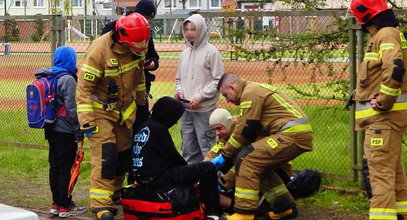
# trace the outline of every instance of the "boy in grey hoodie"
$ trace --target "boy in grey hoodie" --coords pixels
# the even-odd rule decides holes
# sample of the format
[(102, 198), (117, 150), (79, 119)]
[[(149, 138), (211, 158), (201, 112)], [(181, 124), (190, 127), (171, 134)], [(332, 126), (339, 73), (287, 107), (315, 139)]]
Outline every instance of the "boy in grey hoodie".
[(215, 142), (215, 134), (209, 126), (209, 118), (211, 114), (215, 109), (219, 94), (216, 88), (219, 80), (224, 72), (224, 68), (221, 56), (217, 48), (208, 42), (209, 38), (209, 33), (204, 18), (198, 14), (194, 14), (185, 20), (183, 24), (183, 33), (187, 46), (181, 54), (175, 81), (176, 81), (176, 91), (175, 95), (176, 99), (183, 101), (186, 108), (185, 112), (181, 119), (182, 148), (183, 156), (188, 163), (199, 162), (203, 160), (210, 148)]

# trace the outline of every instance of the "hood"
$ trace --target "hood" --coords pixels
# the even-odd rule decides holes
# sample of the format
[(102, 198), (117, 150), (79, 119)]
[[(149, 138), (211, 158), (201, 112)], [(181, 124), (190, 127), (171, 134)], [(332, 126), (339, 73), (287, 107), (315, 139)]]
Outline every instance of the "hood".
[[(196, 27), (197, 35), (193, 46), (191, 43), (192, 42), (186, 41), (187, 46), (191, 47), (198, 48), (209, 41), (209, 34), (205, 20), (202, 16), (198, 14), (195, 14), (191, 16), (184, 21), (183, 26), (185, 25), (185, 22), (190, 21), (196, 25)], [(184, 31), (184, 29), (182, 28), (184, 39), (186, 39)]]
[(393, 10), (389, 9), (384, 11), (383, 11), (378, 14), (370, 20), (365, 24), (362, 24), (362, 30), (366, 32), (367, 34), (369, 31), (369, 26), (376, 25), (379, 27), (395, 27), (399, 26), (399, 23), (394, 14)]
[(77, 56), (75, 51), (73, 48), (65, 46), (60, 46), (62, 47), (57, 48), (54, 53), (53, 60), (54, 66), (50, 68), (54, 73), (58, 72), (65, 71), (69, 72), (71, 75), (75, 75), (77, 71), (76, 64), (76, 60)]
[(169, 128), (176, 124), (177, 122), (181, 117), (185, 110), (185, 108), (182, 104), (182, 103), (173, 98), (166, 96), (161, 98), (153, 105), (151, 117), (160, 123), (165, 125), (168, 129)]

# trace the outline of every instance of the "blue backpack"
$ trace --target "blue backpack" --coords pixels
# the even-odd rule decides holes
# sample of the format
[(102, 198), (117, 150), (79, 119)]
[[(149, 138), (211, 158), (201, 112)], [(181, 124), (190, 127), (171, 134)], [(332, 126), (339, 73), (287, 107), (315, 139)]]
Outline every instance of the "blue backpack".
[(68, 74), (67, 72), (61, 72), (55, 75), (47, 75), (39, 78), (34, 81), (26, 87), (26, 106), (27, 112), (28, 126), (32, 128), (50, 128), (55, 121), (56, 117), (65, 111), (64, 105), (56, 114), (56, 102), (55, 98), (57, 90), (57, 79), (62, 76)]

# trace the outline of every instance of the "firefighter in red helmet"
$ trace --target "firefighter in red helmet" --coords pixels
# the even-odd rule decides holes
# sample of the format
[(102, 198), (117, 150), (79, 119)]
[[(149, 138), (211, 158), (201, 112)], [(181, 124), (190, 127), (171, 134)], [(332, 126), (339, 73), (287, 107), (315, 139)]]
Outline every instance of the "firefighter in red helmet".
[[(150, 30), (147, 20), (137, 12), (127, 16), (119, 18), (114, 29), (110, 33), (105, 34), (94, 40), (87, 50), (81, 70), (78, 76), (78, 84), (76, 92), (77, 112), (81, 129), (89, 139), (92, 170), (90, 184), (90, 204), (92, 212), (96, 213), (97, 219), (112, 220), (117, 211), (112, 199), (113, 195), (120, 191), (126, 172), (131, 168), (131, 128), (135, 119), (136, 105), (145, 105), (145, 80), (143, 71), (144, 61), (144, 55), (150, 35)], [(137, 60), (133, 58), (139, 56)]]
[(397, 29), (398, 23), (392, 10), (388, 8), (386, 0), (352, 0), (349, 10), (362, 25), (362, 29), (370, 35), (363, 61), (360, 65), (357, 77), (357, 85), (354, 98), (356, 105), (356, 130), (366, 130), (364, 145), (364, 150), (369, 172), (369, 176), (372, 193), (370, 204), (369, 219), (407, 219), (407, 181), (401, 158), (403, 135), (407, 128), (407, 77), (405, 71), (407, 60), (407, 43), (403, 34)]

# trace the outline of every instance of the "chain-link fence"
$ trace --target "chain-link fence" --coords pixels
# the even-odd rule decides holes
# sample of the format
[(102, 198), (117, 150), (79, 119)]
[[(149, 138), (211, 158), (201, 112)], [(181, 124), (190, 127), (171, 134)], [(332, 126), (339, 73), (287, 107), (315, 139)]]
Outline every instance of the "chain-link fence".
[[(357, 136), (353, 129), (353, 112), (346, 111), (344, 107), (349, 91), (353, 89), (356, 67), (356, 41), (364, 42), (362, 37), (357, 38), (356, 32), (361, 33), (358, 26), (351, 25), (350, 20), (345, 18), (345, 11), (313, 11), (308, 12), (266, 12), (204, 13), (210, 33), (210, 42), (216, 46), (221, 53), (226, 71), (235, 73), (248, 80), (264, 83), (272, 83), (282, 90), (299, 103), (308, 116), (314, 131), (314, 150), (301, 156), (293, 161), (294, 169), (314, 168), (319, 170), (328, 176), (356, 180), (360, 164), (361, 153), (358, 146)], [(31, 129), (27, 126), (25, 104), (25, 87), (34, 80), (34, 72), (41, 67), (49, 67), (51, 63), (51, 53), (59, 44), (74, 47), (78, 54), (78, 68), (80, 68), (86, 49), (91, 41), (99, 36), (104, 25), (117, 18), (109, 17), (74, 17), (52, 16), (21, 17), (7, 16), (0, 19), (6, 30), (0, 30), (0, 87), (0, 106), (1, 132), (0, 145), (45, 146), (42, 130)], [(182, 21), (189, 16), (185, 15), (159, 15), (150, 23), (157, 50), (160, 56), (160, 68), (154, 72), (156, 79), (153, 83), (151, 93), (153, 102), (164, 95), (173, 96), (175, 85), (175, 75), (180, 54), (185, 47), (181, 31)], [(232, 113), (237, 114), (238, 107), (228, 104), (222, 96), (218, 106), (230, 109)], [(181, 142), (178, 130), (173, 132), (176, 144)]]

